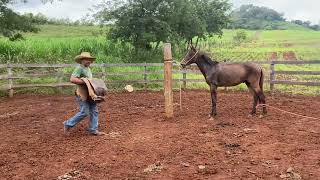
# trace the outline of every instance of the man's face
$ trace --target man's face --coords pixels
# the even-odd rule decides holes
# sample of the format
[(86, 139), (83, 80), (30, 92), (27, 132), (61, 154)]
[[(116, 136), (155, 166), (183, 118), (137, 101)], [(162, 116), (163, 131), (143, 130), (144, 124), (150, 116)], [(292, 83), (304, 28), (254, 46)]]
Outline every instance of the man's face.
[(92, 62), (92, 59), (82, 59), (82, 65), (86, 67), (89, 67)]

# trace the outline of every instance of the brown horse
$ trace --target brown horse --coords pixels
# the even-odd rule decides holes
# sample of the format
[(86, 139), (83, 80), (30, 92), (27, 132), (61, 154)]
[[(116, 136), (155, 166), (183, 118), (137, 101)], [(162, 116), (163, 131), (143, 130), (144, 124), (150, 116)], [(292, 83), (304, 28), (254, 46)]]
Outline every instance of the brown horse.
[[(222, 86), (223, 87), (234, 86), (243, 83), (245, 83), (253, 96), (253, 107), (250, 113), (251, 117), (256, 114), (256, 108), (258, 101), (262, 104), (266, 104), (265, 97), (263, 90), (263, 84), (264, 74), (262, 68), (258, 65), (254, 63), (249, 62), (239, 63), (224, 63), (211, 60), (208, 55), (198, 51), (196, 48), (191, 45), (191, 47), (189, 51), (181, 63), (182, 67), (184, 67), (193, 63), (196, 63), (201, 72), (210, 88), (212, 104), (212, 110), (210, 114), (211, 118), (217, 115), (216, 109), (217, 95), (217, 88)], [(267, 113), (266, 107), (263, 105), (263, 116)]]

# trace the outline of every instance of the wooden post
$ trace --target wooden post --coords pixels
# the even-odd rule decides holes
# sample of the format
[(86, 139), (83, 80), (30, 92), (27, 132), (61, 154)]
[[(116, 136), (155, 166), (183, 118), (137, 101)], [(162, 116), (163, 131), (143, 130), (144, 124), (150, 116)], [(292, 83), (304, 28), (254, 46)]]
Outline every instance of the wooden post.
[(10, 64), (7, 64), (8, 79), (8, 84), (9, 96), (10, 98), (13, 97), (14, 93), (13, 88), (13, 82), (12, 78), (13, 74), (12, 72), (12, 68)]
[(165, 113), (167, 118), (172, 118), (173, 116), (173, 101), (172, 82), (172, 69), (173, 65), (171, 48), (171, 44), (169, 43), (165, 43), (164, 46), (164, 87), (165, 105)]
[(145, 62), (144, 69), (144, 90), (147, 91), (147, 66)]
[(101, 63), (101, 67), (100, 65), (102, 72), (102, 78), (106, 85), (106, 86), (108, 90), (107, 77), (107, 72), (106, 68), (108, 67), (107, 64), (103, 63), (102, 65)]
[(273, 60), (272, 59), (270, 66), (270, 91), (272, 92), (274, 89), (274, 82), (273, 84), (274, 78), (274, 74), (275, 76), (274, 71), (274, 65), (275, 65)]
[(106, 67), (105, 63), (101, 64), (100, 66), (102, 73), (102, 77), (103, 81), (107, 82), (106, 81), (106, 74), (105, 65)]

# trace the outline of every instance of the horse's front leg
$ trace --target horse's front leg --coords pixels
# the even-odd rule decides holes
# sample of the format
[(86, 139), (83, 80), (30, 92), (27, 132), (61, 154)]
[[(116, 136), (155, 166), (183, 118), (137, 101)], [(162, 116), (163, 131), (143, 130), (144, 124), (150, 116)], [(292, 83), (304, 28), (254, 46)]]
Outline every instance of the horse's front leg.
[(211, 95), (212, 105), (212, 109), (210, 114), (210, 118), (214, 118), (217, 114), (216, 110), (217, 96), (217, 87), (215, 85), (211, 85), (210, 88)]

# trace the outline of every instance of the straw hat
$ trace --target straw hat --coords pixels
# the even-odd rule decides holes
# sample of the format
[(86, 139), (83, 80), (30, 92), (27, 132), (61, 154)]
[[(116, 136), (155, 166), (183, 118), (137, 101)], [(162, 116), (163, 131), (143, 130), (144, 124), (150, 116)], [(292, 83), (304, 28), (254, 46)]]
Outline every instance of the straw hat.
[(97, 58), (94, 57), (93, 58), (89, 52), (81, 52), (81, 54), (76, 56), (75, 59), (76, 62), (80, 64), (81, 64), (82, 59), (89, 59), (93, 61)]
[(129, 92), (133, 92), (133, 87), (130, 85), (126, 85), (125, 87), (125, 91), (126, 90)]

